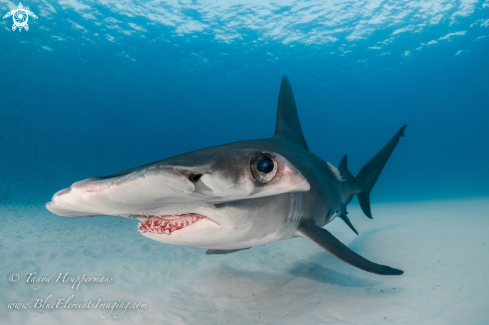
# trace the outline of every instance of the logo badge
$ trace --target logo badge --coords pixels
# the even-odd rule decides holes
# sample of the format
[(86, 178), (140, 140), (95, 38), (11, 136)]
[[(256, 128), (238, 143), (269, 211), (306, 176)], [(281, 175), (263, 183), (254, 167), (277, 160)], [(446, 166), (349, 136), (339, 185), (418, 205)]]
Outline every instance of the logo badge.
[(14, 31), (18, 28), (20, 33), (23, 27), (27, 32), (29, 29), (29, 27), (27, 23), (28, 21), (29, 15), (36, 19), (38, 18), (36, 15), (28, 10), (24, 9), (22, 4), (20, 3), (19, 2), (18, 8), (14, 10), (11, 11), (2, 17), (5, 18), (3, 19), (13, 16), (13, 21), (12, 30)]

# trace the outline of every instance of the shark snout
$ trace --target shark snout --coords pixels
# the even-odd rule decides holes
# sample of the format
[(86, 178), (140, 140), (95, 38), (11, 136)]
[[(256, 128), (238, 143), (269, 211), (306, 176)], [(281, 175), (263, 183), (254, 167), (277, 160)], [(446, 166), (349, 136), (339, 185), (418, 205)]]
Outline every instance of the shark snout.
[[(299, 171), (284, 157), (275, 153), (247, 149), (230, 151), (214, 157), (204, 157), (199, 160), (182, 158), (177, 161), (163, 161), (106, 177), (86, 179), (75, 183), (70, 187), (57, 192), (46, 206), (53, 213), (63, 216), (81, 216), (114, 215), (123, 216), (167, 212), (180, 214), (196, 212), (187, 207), (262, 197), (293, 192), (304, 192), (310, 189), (309, 183)], [(267, 168), (275, 171), (275, 176), (265, 183), (257, 180), (251, 164), (252, 157), (258, 154), (269, 158)]]

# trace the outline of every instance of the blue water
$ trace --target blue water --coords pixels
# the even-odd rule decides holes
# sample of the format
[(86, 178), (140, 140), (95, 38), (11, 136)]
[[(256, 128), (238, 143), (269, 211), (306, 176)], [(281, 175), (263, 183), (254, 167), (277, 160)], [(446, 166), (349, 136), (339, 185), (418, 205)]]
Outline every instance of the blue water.
[[(489, 3), (481, 1), (438, 1), (426, 2), (370, 1), (362, 2), (286, 1), (273, 4), (258, 2), (165, 2), (123, 1), (110, 4), (95, 2), (55, 2), (29, 1), (22, 4), (40, 18), (29, 20), (30, 31), (11, 31), (12, 17), (3, 19), (0, 24), (0, 204), (44, 204), (57, 191), (85, 178), (106, 175), (181, 153), (230, 142), (272, 136), (274, 129), (277, 100), (281, 77), (287, 74), (292, 84), (304, 133), (311, 151), (336, 165), (345, 153), (349, 155), (350, 170), (355, 174), (405, 123), (408, 128), (372, 193), (372, 202), (443, 199), (489, 196), (489, 90)], [(2, 16), (17, 6), (0, 0)]]

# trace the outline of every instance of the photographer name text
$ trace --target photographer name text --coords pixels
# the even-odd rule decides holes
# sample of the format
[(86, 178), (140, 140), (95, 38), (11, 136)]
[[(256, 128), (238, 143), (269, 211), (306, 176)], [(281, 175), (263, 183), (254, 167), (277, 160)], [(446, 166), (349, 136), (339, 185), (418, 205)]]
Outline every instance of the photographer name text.
[[(48, 283), (64, 283), (71, 284), (71, 288), (77, 291), (82, 283), (110, 283), (114, 282), (113, 277), (103, 276), (87, 276), (86, 274), (80, 275), (70, 275), (69, 272), (63, 272), (54, 277), (46, 276), (38, 276), (36, 272), (25, 273), (24, 277), (26, 283), (34, 284), (33, 290), (38, 290), (43, 284)], [(18, 273), (11, 273), (8, 280), (12, 283), (17, 282), (21, 279), (21, 275)]]

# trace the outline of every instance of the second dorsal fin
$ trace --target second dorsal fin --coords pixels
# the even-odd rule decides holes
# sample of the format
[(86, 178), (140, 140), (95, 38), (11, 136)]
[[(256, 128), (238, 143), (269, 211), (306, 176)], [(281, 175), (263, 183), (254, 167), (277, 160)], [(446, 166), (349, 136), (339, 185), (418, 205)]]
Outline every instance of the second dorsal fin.
[(276, 129), (274, 137), (278, 138), (302, 147), (308, 150), (308, 147), (302, 132), (294, 97), (290, 83), (286, 75), (282, 79), (278, 102), (277, 115)]

